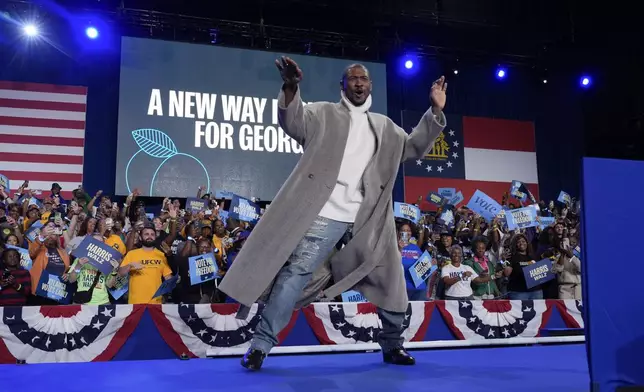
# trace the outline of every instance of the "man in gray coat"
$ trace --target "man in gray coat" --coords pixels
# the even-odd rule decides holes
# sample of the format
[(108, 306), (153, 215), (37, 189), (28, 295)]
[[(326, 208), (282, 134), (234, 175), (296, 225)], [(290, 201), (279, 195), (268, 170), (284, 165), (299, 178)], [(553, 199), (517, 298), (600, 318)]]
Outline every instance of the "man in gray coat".
[[(298, 86), (304, 74), (292, 58), (282, 57), (275, 62), (283, 80), (283, 85), (278, 97), (280, 125), (287, 134), (303, 146), (305, 153), (253, 231), (219, 287), (224, 292), (244, 305), (250, 306), (268, 291), (268, 298), (250, 348), (242, 360), (242, 366), (259, 371), (266, 356), (278, 342), (276, 336), (287, 324), (296, 305), (303, 306), (312, 299), (333, 298), (345, 291), (355, 289), (377, 306), (382, 328), (377, 338), (383, 350), (383, 358), (386, 363), (412, 366), (416, 361), (403, 349), (402, 326), (408, 305), (401, 255), (397, 246), (392, 204), (392, 190), (400, 163), (408, 159), (424, 157), (446, 125), (444, 110), (447, 84), (443, 76), (432, 85), (430, 94), (431, 106), (410, 135), (385, 116), (370, 112), (372, 83), (367, 69), (361, 64), (349, 65), (341, 79), (341, 99), (339, 103), (319, 102), (304, 106)], [(318, 268), (322, 268), (329, 257), (334, 285), (303, 300), (303, 291)], [(340, 251), (332, 254), (337, 242), (346, 237), (351, 238)]]

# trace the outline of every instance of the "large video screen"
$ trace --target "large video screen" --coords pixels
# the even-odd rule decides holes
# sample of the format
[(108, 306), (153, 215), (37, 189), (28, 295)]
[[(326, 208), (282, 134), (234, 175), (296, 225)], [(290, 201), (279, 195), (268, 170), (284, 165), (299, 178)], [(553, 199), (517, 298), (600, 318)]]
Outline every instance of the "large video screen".
[[(279, 128), (277, 118), (277, 95), (281, 86), (281, 78), (274, 64), (280, 53), (124, 37), (122, 43), (117, 160), (116, 193), (122, 195), (137, 189), (145, 196), (193, 197), (200, 186), (205, 186), (209, 192), (224, 191), (271, 201), (302, 155), (302, 148)], [(304, 102), (328, 101), (337, 102), (340, 98), (340, 81), (343, 70), (353, 61), (300, 55), (289, 55), (300, 65), (305, 76), (300, 88)], [(369, 69), (373, 83), (373, 100), (371, 111), (386, 114), (386, 70), (384, 64), (363, 63)]]

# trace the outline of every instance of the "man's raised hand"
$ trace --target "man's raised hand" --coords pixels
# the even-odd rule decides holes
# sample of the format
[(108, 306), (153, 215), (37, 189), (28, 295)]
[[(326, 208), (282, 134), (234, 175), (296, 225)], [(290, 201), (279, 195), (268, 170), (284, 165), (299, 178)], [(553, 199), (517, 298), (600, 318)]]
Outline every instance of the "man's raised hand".
[(295, 61), (288, 57), (283, 56), (276, 60), (275, 61), (276, 67), (277, 67), (284, 82), (286, 86), (292, 87), (296, 86), (302, 80), (303, 76), (302, 70), (299, 67)]

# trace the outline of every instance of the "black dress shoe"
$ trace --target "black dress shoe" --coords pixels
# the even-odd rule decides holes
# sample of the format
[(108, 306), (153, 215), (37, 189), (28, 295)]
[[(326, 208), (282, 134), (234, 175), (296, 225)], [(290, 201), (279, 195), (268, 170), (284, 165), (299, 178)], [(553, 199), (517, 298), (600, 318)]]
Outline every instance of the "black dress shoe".
[(256, 371), (260, 369), (266, 356), (264, 352), (254, 349), (249, 349), (242, 359), (241, 361), (241, 365), (246, 368), (250, 370)]
[(398, 365), (415, 365), (415, 360), (403, 347), (399, 347), (388, 351), (383, 351), (383, 361), (386, 363)]

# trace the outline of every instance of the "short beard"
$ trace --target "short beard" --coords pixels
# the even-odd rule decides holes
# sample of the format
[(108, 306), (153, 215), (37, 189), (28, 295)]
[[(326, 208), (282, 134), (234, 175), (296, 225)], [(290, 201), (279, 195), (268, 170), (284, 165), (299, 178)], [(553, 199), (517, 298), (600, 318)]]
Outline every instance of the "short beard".
[(142, 246), (145, 247), (153, 247), (155, 242), (154, 240), (142, 240)]

